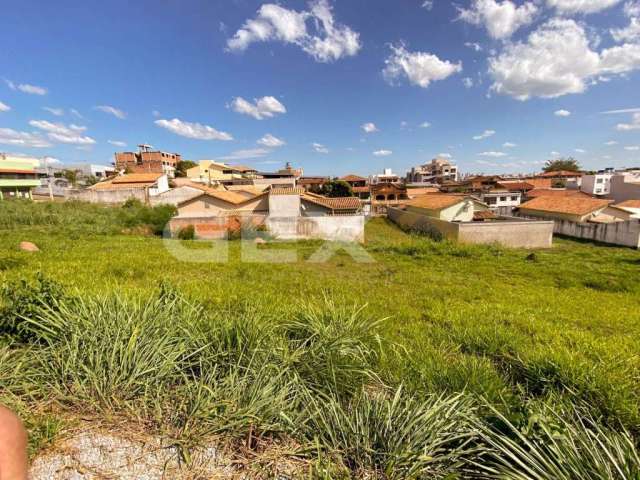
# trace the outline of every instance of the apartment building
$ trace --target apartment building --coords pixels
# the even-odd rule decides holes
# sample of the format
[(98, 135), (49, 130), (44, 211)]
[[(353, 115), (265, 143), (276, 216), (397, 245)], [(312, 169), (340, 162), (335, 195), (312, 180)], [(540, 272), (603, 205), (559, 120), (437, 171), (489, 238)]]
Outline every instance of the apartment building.
[(160, 173), (165, 174), (171, 178), (175, 177), (175, 173), (177, 165), (181, 160), (181, 155), (176, 153), (170, 153), (157, 150), (153, 150), (152, 146), (145, 144), (140, 144), (137, 152), (123, 152), (115, 153), (115, 165), (118, 170), (129, 173)]
[(440, 184), (451, 181), (456, 182), (458, 179), (458, 167), (446, 159), (440, 158), (436, 158), (427, 163), (416, 167), (412, 167), (406, 176), (406, 183), (422, 183), (431, 184), (435, 183)]

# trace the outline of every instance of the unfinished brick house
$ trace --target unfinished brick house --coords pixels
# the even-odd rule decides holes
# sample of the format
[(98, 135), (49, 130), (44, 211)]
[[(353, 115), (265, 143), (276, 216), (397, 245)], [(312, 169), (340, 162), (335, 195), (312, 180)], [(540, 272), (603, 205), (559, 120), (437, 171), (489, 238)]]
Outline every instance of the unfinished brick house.
[(181, 155), (176, 153), (169, 153), (161, 151), (153, 150), (150, 145), (140, 144), (137, 152), (123, 152), (115, 153), (115, 165), (117, 169), (129, 173), (162, 173), (171, 178), (175, 177), (175, 173), (177, 165), (181, 160)]

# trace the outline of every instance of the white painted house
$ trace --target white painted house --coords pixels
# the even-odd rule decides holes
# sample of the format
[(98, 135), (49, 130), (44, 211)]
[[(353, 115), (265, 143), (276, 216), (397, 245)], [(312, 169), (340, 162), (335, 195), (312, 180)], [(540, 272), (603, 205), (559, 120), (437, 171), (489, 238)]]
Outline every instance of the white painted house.
[(613, 170), (603, 170), (605, 171), (600, 171), (594, 174), (586, 174), (582, 176), (582, 180), (580, 188), (581, 191), (589, 195), (598, 196), (605, 196), (610, 194), (611, 179), (614, 175)]

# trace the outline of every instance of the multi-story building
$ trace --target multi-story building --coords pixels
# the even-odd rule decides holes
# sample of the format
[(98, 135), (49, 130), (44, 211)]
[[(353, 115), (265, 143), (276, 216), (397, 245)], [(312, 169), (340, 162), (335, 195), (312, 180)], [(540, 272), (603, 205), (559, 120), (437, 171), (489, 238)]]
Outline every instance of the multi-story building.
[(162, 173), (171, 178), (175, 177), (175, 172), (177, 165), (181, 160), (180, 154), (174, 153), (169, 153), (152, 149), (151, 145), (141, 144), (137, 152), (125, 152), (115, 153), (115, 165), (118, 170), (129, 173)]
[(0, 200), (21, 198), (32, 199), (32, 190), (40, 185), (36, 168), (39, 164), (39, 160), (30, 158), (11, 157), (0, 153)]
[(344, 176), (339, 179), (344, 181), (350, 185), (352, 189), (353, 194), (362, 200), (368, 200), (370, 197), (370, 189), (367, 178), (352, 174)]
[(610, 191), (611, 178), (615, 175), (613, 168), (600, 171), (594, 174), (586, 174), (582, 176), (580, 188), (581, 191), (590, 195), (601, 196), (609, 195)]
[(374, 174), (369, 177), (369, 184), (372, 185), (394, 183), (400, 182), (400, 177), (392, 172), (392, 169), (388, 168), (385, 168), (382, 174)]
[(435, 158), (430, 162), (416, 167), (412, 167), (406, 176), (406, 181), (409, 185), (411, 183), (432, 184), (436, 183), (440, 184), (451, 181), (456, 182), (458, 179), (458, 167), (446, 159), (440, 158)]

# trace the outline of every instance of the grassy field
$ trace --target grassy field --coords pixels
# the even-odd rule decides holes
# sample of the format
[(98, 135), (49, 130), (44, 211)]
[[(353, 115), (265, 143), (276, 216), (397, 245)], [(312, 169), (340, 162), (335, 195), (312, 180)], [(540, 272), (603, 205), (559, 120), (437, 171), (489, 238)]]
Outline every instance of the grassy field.
[[(491, 246), (463, 246), (407, 234), (381, 218), (367, 224), (365, 250), (375, 261), (361, 264), (342, 251), (321, 264), (309, 261), (322, 245), (319, 241), (260, 246), (267, 250), (292, 250), (298, 259), (290, 264), (241, 262), (242, 242), (229, 242), (229, 260), (221, 263), (186, 263), (173, 258), (162, 239), (151, 234), (167, 215), (135, 204), (127, 209), (81, 205), (0, 204), (0, 280), (5, 286), (3, 305), (4, 340), (0, 342), (0, 398), (24, 412), (32, 428), (35, 450), (60, 430), (59, 420), (77, 411), (125, 415), (181, 439), (187, 447), (207, 435), (222, 435), (232, 442), (258, 430), (260, 438), (294, 440), (305, 453), (314, 444), (315, 476), (329, 478), (374, 472), (382, 478), (432, 478), (477, 476), (507, 478), (639, 478), (640, 410), (640, 251), (555, 239), (553, 249), (535, 252)], [(19, 252), (16, 245), (24, 239), (38, 244), (39, 253)], [(184, 248), (204, 248), (196, 242), (183, 242)]]

